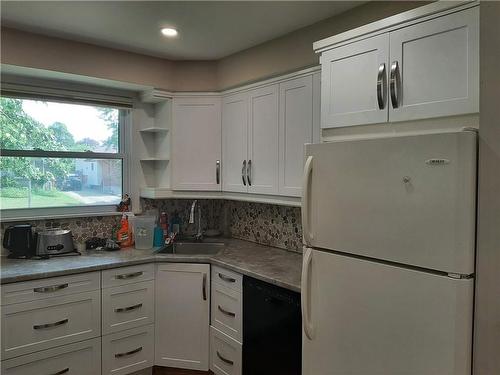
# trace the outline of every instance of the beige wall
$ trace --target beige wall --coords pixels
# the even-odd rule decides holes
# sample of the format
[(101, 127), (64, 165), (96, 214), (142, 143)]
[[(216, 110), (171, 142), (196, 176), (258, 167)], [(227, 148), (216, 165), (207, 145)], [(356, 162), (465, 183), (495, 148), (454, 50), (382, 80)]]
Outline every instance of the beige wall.
[(378, 1), (368, 3), (338, 15), (265, 43), (219, 60), (218, 67), (218, 79), (220, 88), (225, 89), (249, 82), (319, 64), (319, 57), (312, 49), (313, 42), (348, 30), (416, 7), (424, 5), (429, 2), (407, 1)]
[(312, 51), (312, 43), (316, 40), (425, 4), (421, 2), (395, 2), (386, 1), (365, 4), (340, 15), (333, 17), (276, 39), (216, 61), (174, 61), (113, 49), (25, 32), (8, 28), (1, 28), (1, 62), (7, 64), (126, 82), (174, 91), (212, 91), (231, 87), (318, 64), (318, 56)]
[(500, 75), (498, 70), (500, 66), (500, 36), (498, 25), (500, 18), (500, 2), (487, 2), (480, 3), (480, 117), (479, 140), (479, 162), (478, 229), (476, 269), (476, 300), (475, 323), (474, 362), (474, 375), (491, 375), (500, 374), (500, 105)]

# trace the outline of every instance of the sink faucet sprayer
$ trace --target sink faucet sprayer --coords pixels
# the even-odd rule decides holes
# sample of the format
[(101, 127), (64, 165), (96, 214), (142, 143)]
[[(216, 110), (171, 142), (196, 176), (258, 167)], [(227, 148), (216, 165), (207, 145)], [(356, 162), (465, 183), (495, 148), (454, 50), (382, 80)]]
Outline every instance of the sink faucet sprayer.
[[(202, 230), (201, 227), (201, 207), (198, 203), (198, 215), (197, 232), (195, 236), (196, 240), (201, 240), (203, 236)], [(197, 200), (194, 200), (191, 206), (189, 221), (190, 225), (195, 223), (195, 217), (194, 219), (196, 204), (197, 206)]]

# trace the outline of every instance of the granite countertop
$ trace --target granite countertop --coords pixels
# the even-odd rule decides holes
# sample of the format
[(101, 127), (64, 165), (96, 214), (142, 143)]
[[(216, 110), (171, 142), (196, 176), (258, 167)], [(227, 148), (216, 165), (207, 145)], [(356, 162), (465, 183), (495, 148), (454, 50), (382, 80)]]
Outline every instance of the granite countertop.
[(88, 251), (79, 256), (69, 256), (44, 260), (9, 259), (5, 257), (0, 258), (0, 280), (1, 284), (72, 274), (154, 262), (171, 262), (208, 263), (219, 266), (295, 291), (300, 292), (300, 284), (302, 260), (301, 254), (237, 239), (221, 239), (225, 244), (224, 248), (215, 255), (197, 255), (157, 254), (151, 250), (123, 249), (115, 252), (97, 251)]

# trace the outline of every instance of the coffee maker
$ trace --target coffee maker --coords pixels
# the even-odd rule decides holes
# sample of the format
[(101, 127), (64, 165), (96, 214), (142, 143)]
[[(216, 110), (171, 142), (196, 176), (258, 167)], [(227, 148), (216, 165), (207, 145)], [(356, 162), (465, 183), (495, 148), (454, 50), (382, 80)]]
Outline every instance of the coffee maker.
[(35, 245), (33, 231), (31, 224), (20, 224), (16, 225), (10, 226), (5, 230), (3, 240), (3, 247), (10, 251), (9, 258), (31, 258), (35, 253)]

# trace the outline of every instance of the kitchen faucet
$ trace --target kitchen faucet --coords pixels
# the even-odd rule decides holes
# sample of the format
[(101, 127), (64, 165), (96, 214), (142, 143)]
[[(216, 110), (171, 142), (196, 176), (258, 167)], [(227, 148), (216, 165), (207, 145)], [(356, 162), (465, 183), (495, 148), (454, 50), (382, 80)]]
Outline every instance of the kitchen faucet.
[[(201, 227), (201, 207), (198, 203), (198, 214), (197, 233), (193, 237), (197, 240), (202, 240), (203, 236), (202, 230)], [(194, 200), (191, 206), (189, 221), (190, 225), (195, 223), (195, 209), (197, 204), (197, 200)]]

